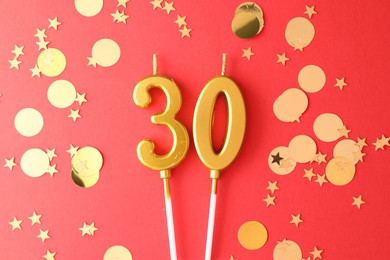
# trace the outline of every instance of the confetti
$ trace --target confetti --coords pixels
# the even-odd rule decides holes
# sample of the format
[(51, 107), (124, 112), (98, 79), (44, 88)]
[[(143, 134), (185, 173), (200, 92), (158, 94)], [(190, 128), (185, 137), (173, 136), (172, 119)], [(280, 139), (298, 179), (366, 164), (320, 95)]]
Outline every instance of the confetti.
[(290, 60), (286, 55), (285, 51), (284, 53), (280, 55), (278, 54), (276, 54), (278, 58), (278, 61), (277, 59), (276, 63), (281, 63), (284, 67), (286, 63), (286, 62)]
[(174, 5), (174, 2), (167, 3), (169, 2), (165, 1), (164, 2), (164, 7), (162, 9), (166, 11), (168, 15), (172, 12), (170, 11), (172, 11), (176, 10), (173, 5)]
[(14, 231), (16, 229), (21, 229), (21, 223), (24, 221), (20, 220), (19, 220), (15, 217), (12, 219), (14, 220), (8, 223), (12, 226), (12, 231)]
[(57, 30), (59, 25), (61, 25), (61, 22), (58, 21), (58, 17), (56, 17), (52, 19), (48, 19), (49, 23), (48, 29), (49, 28), (54, 28), (52, 29)]
[(41, 71), (38, 67), (38, 65), (35, 65), (34, 68), (30, 69), (31, 73), (32, 71), (32, 76), (30, 77), (34, 77), (36, 76), (40, 78), (40, 75)]
[(247, 60), (251, 60), (251, 56), (255, 55), (254, 54), (251, 49), (251, 47), (250, 47), (246, 49), (242, 49), (243, 53), (241, 57), (247, 58)]
[(263, 199), (264, 202), (266, 202), (266, 207), (269, 207), (271, 205), (275, 205), (274, 199), (275, 201), (276, 197), (275, 196), (271, 196), (268, 194), (267, 193), (267, 198)]
[(76, 153), (77, 155), (77, 151), (79, 147), (74, 147), (71, 143), (70, 148), (71, 149), (67, 150), (68, 154), (69, 152), (70, 154), (71, 159)]
[(14, 166), (18, 166), (17, 165), (14, 161), (14, 157), (10, 158), (12, 159), (5, 159), (5, 163), (4, 167), (8, 167), (10, 171), (12, 171)]
[(272, 195), (275, 191), (276, 190), (280, 189), (279, 188), (277, 185), (277, 181), (272, 182), (268, 181), (268, 187), (266, 189), (271, 191)]
[(380, 138), (381, 139), (377, 138), (375, 143), (372, 144), (375, 146), (375, 151), (380, 150), (378, 149), (384, 150), (385, 145), (386, 146), (389, 146), (389, 142), (390, 138), (386, 137), (382, 134), (382, 137)]
[(100, 174), (100, 170), (103, 164), (103, 158), (100, 152), (96, 148), (92, 147), (84, 147), (79, 149), (76, 154), (72, 158), (72, 178), (75, 183), (76, 184), (81, 187), (88, 188), (94, 186), (98, 182)]
[(80, 116), (79, 112), (79, 109), (73, 110), (74, 109), (70, 109), (70, 115), (68, 115), (68, 118), (72, 118), (75, 123), (77, 119), (82, 117)]
[(14, 59), (7, 61), (10, 63), (10, 67), (8, 68), (13, 69), (13, 68), (19, 70), (19, 66), (21, 62), (22, 61), (17, 60), (16, 56)]
[(306, 6), (306, 11), (303, 13), (306, 14), (310, 17), (308, 18), (312, 18), (313, 15), (318, 13), (314, 10), (315, 8), (314, 4), (313, 6), (309, 7), (310, 6)]
[(41, 239), (42, 243), (44, 243), (46, 239), (49, 239), (50, 237), (48, 234), (49, 230), (42, 231), (44, 230), (40, 229), (40, 233), (37, 237)]
[(344, 87), (348, 85), (345, 81), (345, 77), (343, 77), (340, 79), (336, 78), (336, 83), (337, 84), (333, 85), (340, 88), (340, 90), (343, 90)]
[(231, 26), (233, 33), (240, 38), (248, 39), (253, 37), (260, 33), (264, 27), (263, 11), (260, 6), (255, 3), (246, 2), (240, 5), (239, 5), (235, 12), (234, 18), (233, 18)]
[(306, 135), (298, 135), (291, 140), (288, 146), (288, 150), (290, 155), (293, 160), (299, 163), (304, 163), (308, 162), (315, 156), (317, 151), (317, 147), (315, 141), (310, 137)]
[(326, 80), (326, 76), (323, 70), (319, 66), (313, 65), (307, 65), (301, 69), (298, 75), (298, 82), (301, 88), (305, 91), (309, 93), (314, 93), (319, 91), (325, 86)]
[(154, 9), (158, 8), (162, 9), (161, 2), (162, 4), (163, 0), (152, 0), (154, 1), (150, 2), (153, 6), (153, 10), (156, 10)]
[(45, 255), (42, 257), (48, 260), (55, 260), (55, 258), (56, 252), (52, 252), (48, 250), (47, 251), (46, 255)]
[(116, 245), (111, 247), (105, 252), (103, 260), (133, 260), (131, 252), (125, 247), (120, 245)]
[(296, 225), (294, 226), (299, 227), (299, 224), (304, 222), (302, 221), (301, 217), (301, 214), (296, 214), (298, 215), (291, 215), (292, 219), (290, 222), (290, 223)]
[(33, 36), (37, 37), (41, 42), (44, 38), (48, 38), (47, 37), (46, 33), (45, 35), (46, 29), (41, 29), (43, 30), (37, 29), (37, 33)]
[(184, 28), (178, 31), (182, 32), (181, 33), (181, 38), (187, 37), (190, 38), (191, 36), (190, 37), (190, 32), (193, 30), (186, 27), (188, 26), (184, 26)]
[(313, 172), (313, 168), (308, 169), (310, 170), (304, 169), (304, 171), (305, 173), (303, 177), (309, 179), (307, 180), (312, 181), (312, 177), (316, 176), (317, 175)]
[(47, 94), (47, 97), (49, 101), (54, 107), (61, 108), (66, 108), (73, 104), (74, 100), (75, 102), (77, 92), (73, 84), (70, 82), (66, 80), (56, 80), (49, 86)]
[(284, 239), (283, 241), (279, 242), (278, 242), (273, 251), (273, 260), (302, 260), (302, 253), (301, 249), (297, 243), (293, 241)]
[(37, 62), (38, 67), (40, 70), (40, 72), (46, 76), (50, 77), (54, 77), (58, 76), (65, 70), (67, 62), (66, 59), (65, 55), (60, 50), (53, 48), (49, 48), (46, 50), (42, 51), (38, 57)]
[(340, 135), (345, 137), (348, 138), (349, 136), (349, 132), (351, 132), (351, 130), (347, 129), (345, 125), (342, 125), (344, 126), (340, 129), (336, 129), (339, 131)]
[(320, 174), (316, 174), (317, 179), (314, 181), (314, 182), (318, 183), (321, 188), (325, 182), (326, 183), (329, 182), (325, 179), (326, 175), (325, 174), (321, 175)]
[(32, 225), (37, 224), (41, 224), (40, 217), (41, 219), (42, 215), (37, 215), (35, 211), (34, 211), (32, 216), (28, 217), (31, 221), (32, 223)]
[(315, 30), (314, 27), (310, 21), (305, 18), (301, 17), (296, 17), (289, 21), (286, 27), (285, 34), (285, 38), (289, 45), (293, 47), (295, 51), (296, 50), (298, 49), (301, 51), (310, 44), (313, 39), (315, 34)]
[(118, 4), (117, 7), (118, 7), (122, 6), (126, 8), (127, 7), (127, 3), (131, 0), (118, 0)]
[(46, 149), (46, 153), (49, 159), (49, 161), (52, 161), (53, 158), (58, 156), (55, 154), (55, 148), (51, 149), (50, 151), (50, 149)]
[[(290, 158), (288, 147), (281, 146), (272, 150), (268, 158), (268, 164), (271, 170), (275, 173), (279, 175), (286, 175), (290, 173), (295, 169), (296, 164), (297, 163)], [(286, 166), (287, 166), (286, 162), (290, 163), (289, 164), (287, 168)]]
[(295, 88), (290, 88), (283, 92), (275, 101), (273, 105), (273, 110), (275, 115), (280, 121), (285, 122), (292, 122), (296, 121), (300, 122), (300, 118), (306, 110), (308, 106), (308, 99), (306, 95), (302, 90)]
[(91, 17), (96, 15), (102, 10), (103, 6), (103, 0), (75, 0), (75, 7), (78, 12), (82, 15), (87, 17)]
[(354, 164), (349, 159), (342, 157), (335, 157), (329, 161), (326, 167), (326, 176), (330, 183), (331, 183), (338, 186), (342, 186), (347, 184), (351, 182), (353, 179), (355, 175), (355, 171), (356, 171)]
[(120, 57), (121, 53), (120, 47), (119, 46), (116, 42), (111, 39), (100, 39), (93, 45), (92, 50), (92, 57), (88, 58), (89, 62), (88, 66), (92, 64), (95, 68), (97, 64), (103, 67), (108, 67), (112, 66), (117, 63)]
[(362, 199), (362, 195), (357, 196), (359, 197), (353, 197), (353, 201), (352, 206), (356, 206), (359, 210), (364, 203), (365, 205), (365, 203)]
[(81, 104), (88, 101), (87, 100), (86, 97), (85, 99), (86, 93), (81, 94), (77, 93), (77, 96), (75, 100), (76, 101), (79, 103), (79, 106), (83, 105)]
[(238, 231), (238, 239), (240, 244), (246, 249), (250, 250), (254, 250), (259, 249), (263, 247), (267, 241), (268, 237), (268, 233), (264, 225), (261, 223), (257, 221), (248, 221), (241, 225)]
[(21, 110), (20, 110), (15, 117), (14, 122), (15, 127), (18, 133), (22, 135), (27, 137), (31, 137), (36, 135), (42, 130), (44, 123), (43, 117), (39, 111), (33, 108), (25, 108)]
[(321, 253), (322, 255), (323, 250), (320, 250), (316, 247), (313, 248), (315, 249), (311, 252), (309, 253), (313, 255), (313, 260), (317, 259), (318, 258), (322, 259)]
[(177, 26), (180, 28), (185, 25), (187, 25), (186, 20), (185, 22), (186, 16), (181, 17), (180, 15), (177, 15), (177, 19), (173, 22), (179, 25)]
[(36, 148), (34, 148), (25, 152), (22, 156), (20, 163), (21, 167), (23, 171), (27, 176), (34, 177), (39, 177), (46, 173), (49, 167), (49, 159), (46, 153), (40, 149)]
[(359, 146), (356, 146), (356, 142), (352, 140), (348, 139), (344, 139), (346, 140), (342, 140), (335, 145), (333, 152), (333, 156), (336, 157), (343, 157), (347, 159), (353, 163), (354, 164), (356, 164), (359, 160), (360, 159), (356, 159), (354, 153), (359, 152), (360, 152), (360, 150)]
[(56, 168), (56, 164), (52, 165), (51, 164), (47, 170), (47, 174), (48, 172), (52, 178), (56, 172), (57, 174), (58, 172)]
[(24, 46), (20, 46), (20, 47), (16, 45), (14, 45), (14, 50), (10, 51), (15, 54), (15, 58), (17, 58), (21, 55), (24, 55), (23, 48), (24, 50)]
[(330, 113), (325, 113), (320, 115), (316, 118), (314, 122), (313, 127), (314, 132), (318, 139), (319, 139), (324, 142), (332, 142), (338, 139), (342, 136), (338, 130), (338, 129), (342, 129), (344, 125), (340, 117), (334, 114)]
[(362, 147), (368, 146), (366, 142), (366, 138), (362, 138), (361, 140), (358, 136), (357, 141), (355, 145), (359, 146), (360, 150), (364, 148)]
[(35, 43), (38, 45), (38, 51), (42, 50), (42, 49), (46, 50), (48, 49), (47, 46), (50, 42), (46, 41), (40, 41)]

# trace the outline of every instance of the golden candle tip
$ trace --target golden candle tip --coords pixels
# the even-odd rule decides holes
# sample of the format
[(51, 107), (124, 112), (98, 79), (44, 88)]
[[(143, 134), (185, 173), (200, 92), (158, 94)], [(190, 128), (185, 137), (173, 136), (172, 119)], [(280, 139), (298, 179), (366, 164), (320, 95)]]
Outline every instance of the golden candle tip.
[(157, 75), (157, 55), (155, 54), (153, 54), (153, 75)]
[(222, 56), (222, 70), (221, 74), (224, 76), (226, 73), (226, 61), (227, 57), (226, 53), (223, 53)]

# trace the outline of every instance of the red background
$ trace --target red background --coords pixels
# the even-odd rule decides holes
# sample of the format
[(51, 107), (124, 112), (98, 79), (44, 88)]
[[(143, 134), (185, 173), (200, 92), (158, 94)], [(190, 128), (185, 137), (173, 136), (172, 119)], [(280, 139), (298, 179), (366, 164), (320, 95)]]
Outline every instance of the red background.
[[(384, 0), (374, 2), (338, 1), (259, 1), (265, 15), (265, 27), (261, 34), (249, 40), (238, 39), (230, 29), (234, 11), (242, 1), (175, 1), (175, 11), (168, 15), (162, 10), (153, 10), (149, 1), (130, 1), (124, 12), (130, 16), (126, 25), (113, 23), (111, 15), (116, 9), (117, 1), (105, 1), (103, 9), (96, 17), (83, 17), (75, 10), (73, 1), (15, 1), (3, 2), (0, 20), (0, 159), (15, 157), (18, 164), (23, 153), (30, 148), (56, 148), (57, 157), (53, 160), (59, 171), (52, 179), (48, 174), (36, 179), (26, 176), (18, 166), (11, 172), (6, 168), (0, 169), (0, 254), (2, 259), (40, 259), (47, 249), (57, 252), (56, 259), (102, 259), (105, 251), (112, 245), (120, 244), (128, 248), (136, 259), (169, 259), (162, 181), (157, 174), (141, 165), (136, 154), (136, 146), (141, 139), (148, 137), (156, 141), (160, 153), (170, 150), (170, 131), (150, 124), (149, 117), (165, 108), (165, 97), (158, 91), (153, 92), (153, 104), (150, 109), (138, 109), (132, 101), (132, 91), (138, 81), (152, 73), (152, 53), (158, 53), (159, 73), (173, 78), (181, 89), (183, 100), (182, 108), (177, 118), (185, 124), (191, 136), (193, 113), (197, 98), (204, 85), (221, 71), (221, 53), (228, 53), (227, 74), (241, 87), (247, 107), (247, 130), (241, 153), (220, 179), (212, 259), (228, 259), (232, 255), (239, 259), (272, 259), (272, 251), (278, 241), (287, 238), (299, 244), (306, 259), (315, 246), (324, 250), (323, 259), (385, 259), (389, 254), (388, 240), (390, 229), (388, 223), (389, 148), (376, 152), (372, 144), (381, 134), (390, 135), (389, 112), (389, 35), (388, 2)], [(312, 125), (315, 118), (326, 111), (338, 114), (350, 130), (350, 138), (366, 137), (371, 146), (365, 148), (365, 163), (359, 163), (354, 181), (347, 186), (337, 187), (327, 183), (322, 187), (303, 178), (303, 169), (313, 167), (316, 172), (324, 173), (324, 165), (300, 165), (288, 176), (278, 176), (270, 171), (267, 160), (270, 151), (277, 146), (286, 145), (297, 134), (306, 134), (315, 138), (319, 150), (330, 158), (335, 143), (323, 143), (314, 136)], [(192, 141), (187, 157), (173, 172), (171, 183), (178, 255), (178, 259), (202, 259), (204, 255), (209, 200), (210, 182), (208, 170), (200, 163)], [(327, 76), (326, 86), (319, 93), (309, 94), (309, 107), (301, 118), (301, 123), (282, 123), (273, 115), (272, 103), (287, 88), (298, 87), (297, 76), (300, 69), (309, 63), (322, 67)], [(57, 16), (62, 23), (57, 30), (47, 29), (49, 46), (61, 49), (67, 58), (67, 69), (57, 78), (32, 78), (29, 69), (34, 67), (38, 54), (35, 35), (37, 29), (48, 28), (48, 19)], [(70, 144), (77, 146), (95, 146), (103, 154), (104, 162), (99, 183), (88, 190), (76, 186), (70, 178), (71, 165), (68, 151)], [(55, 109), (47, 100), (47, 88), (55, 79), (66, 79), (72, 82), (80, 94), (86, 92), (87, 102), (80, 107), (81, 118), (75, 123), (68, 117), (69, 109)], [(283, 38), (287, 21), (298, 16), (304, 16), (305, 6), (314, 4), (318, 13), (311, 20), (317, 32), (313, 41), (303, 52), (293, 50)], [(121, 46), (120, 62), (109, 68), (87, 66), (93, 43), (102, 38), (111, 38)], [(268, 242), (261, 250), (249, 251), (239, 245), (236, 234), (240, 225), (249, 220), (257, 220), (265, 225), (269, 234)], [(15, 129), (13, 123), (16, 113), (26, 107), (32, 107), (42, 112), (45, 122), (43, 130), (36, 136), (29, 138), (21, 136)], [(8, 69), (14, 44), (25, 46), (20, 70)], [(267, 181), (276, 181), (281, 190), (276, 191), (276, 206), (265, 207)], [(177, 14), (187, 16), (188, 27), (193, 29), (191, 37), (182, 39), (175, 22)], [(81, 236), (80, 226), (93, 221), (99, 229), (94, 236)], [(40, 226), (32, 226), (28, 218), (34, 211), (43, 215)], [(51, 238), (43, 244), (37, 236), (40, 228), (49, 229)], [(360, 210), (351, 205), (353, 197), (361, 194), (366, 202)], [(336, 77), (345, 77), (348, 85), (342, 92), (334, 86)], [(23, 221), (21, 230), (12, 231), (9, 223), (15, 216)], [(290, 59), (285, 67), (276, 63), (276, 55), (285, 52)], [(300, 213), (304, 222), (297, 228), (289, 223), (292, 215)], [(250, 61), (240, 57), (243, 49), (250, 47), (255, 54)], [(75, 102), (70, 108), (79, 108)]]

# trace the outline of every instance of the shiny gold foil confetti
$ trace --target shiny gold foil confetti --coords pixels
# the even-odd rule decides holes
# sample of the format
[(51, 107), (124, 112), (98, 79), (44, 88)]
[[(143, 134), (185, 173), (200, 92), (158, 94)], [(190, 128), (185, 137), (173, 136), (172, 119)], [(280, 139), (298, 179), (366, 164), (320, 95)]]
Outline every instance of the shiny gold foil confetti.
[(100, 152), (96, 148), (90, 147), (84, 147), (79, 149), (72, 158), (72, 170), (71, 175), (73, 180), (78, 186), (87, 188), (91, 187), (95, 185), (99, 179), (100, 174), (100, 170), (103, 164), (103, 158)]
[(238, 231), (238, 239), (240, 244), (246, 249), (250, 250), (254, 250), (259, 249), (264, 246), (267, 241), (268, 237), (268, 233), (264, 225), (261, 223), (257, 221), (248, 221), (241, 225)]
[(331, 183), (338, 186), (342, 186), (347, 184), (351, 182), (353, 179), (355, 175), (355, 171), (356, 171), (354, 164), (349, 159), (342, 157), (336, 157), (331, 160), (328, 163), (326, 167), (326, 176), (330, 183)]
[(239, 6), (236, 10), (231, 26), (233, 33), (240, 38), (248, 39), (253, 37), (260, 33), (264, 27), (264, 23), (263, 12), (260, 6), (253, 2), (245, 2)]
[(37, 62), (38, 67), (40, 70), (40, 72), (46, 76), (51, 77), (55, 77), (59, 75), (65, 70), (67, 62), (65, 56), (61, 50), (53, 48), (49, 48), (43, 51), (42, 51), (38, 57)]

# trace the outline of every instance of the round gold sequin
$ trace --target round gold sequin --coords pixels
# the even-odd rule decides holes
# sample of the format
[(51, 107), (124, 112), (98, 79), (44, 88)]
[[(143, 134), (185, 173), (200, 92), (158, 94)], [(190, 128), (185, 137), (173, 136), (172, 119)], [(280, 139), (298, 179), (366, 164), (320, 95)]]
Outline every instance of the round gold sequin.
[(289, 45), (297, 49), (303, 50), (303, 48), (308, 46), (314, 38), (315, 32), (314, 26), (312, 24), (308, 19), (301, 17), (296, 17), (289, 21), (286, 27), (285, 34), (285, 38)]
[(64, 54), (59, 50), (54, 48), (49, 48), (40, 53), (38, 57), (37, 64), (42, 74), (43, 74), (49, 77), (55, 77), (59, 75), (65, 70), (66, 64), (66, 58)]
[(360, 151), (360, 147), (356, 145), (356, 142), (352, 140), (348, 139), (343, 139), (345, 140), (342, 140), (335, 145), (333, 152), (333, 156), (336, 157), (342, 157), (346, 158), (355, 164), (359, 161), (355, 158), (354, 153), (358, 153)]
[(25, 152), (22, 157), (20, 162), (21, 166), (22, 169), (25, 174), (31, 177), (39, 177), (46, 173), (50, 165), (49, 159), (46, 153), (40, 149), (36, 148), (34, 148)]
[(264, 26), (263, 12), (260, 6), (255, 3), (251, 2), (245, 2), (239, 6), (236, 10), (235, 15), (232, 21), (232, 30), (237, 37), (244, 38), (251, 38), (260, 33)]
[(75, 88), (73, 84), (70, 82), (66, 80), (58, 80), (56, 81), (55, 81), (49, 86), (47, 94), (48, 99), (50, 103), (54, 106), (58, 108), (64, 108), (68, 107), (74, 103), (77, 93)]
[(119, 60), (121, 53), (120, 47), (119, 46), (116, 42), (111, 39), (101, 39), (95, 43), (92, 49), (92, 61), (103, 67), (109, 67), (115, 64)]
[(100, 170), (103, 164), (103, 158), (100, 152), (96, 148), (92, 147), (84, 147), (79, 149), (76, 154), (72, 158), (72, 173), (71, 173), (73, 181), (78, 185), (86, 188), (91, 187), (96, 184), (99, 178), (100, 174)]
[(261, 223), (257, 221), (248, 221), (240, 226), (238, 233), (238, 239), (241, 245), (246, 249), (250, 250), (254, 250), (259, 249), (264, 246), (267, 241), (268, 237), (268, 233), (264, 225)]
[(327, 142), (331, 142), (336, 140), (341, 137), (340, 131), (338, 130), (343, 128), (343, 123), (340, 117), (334, 114), (330, 113), (326, 113), (319, 115), (315, 120), (313, 125), (313, 129), (316, 136), (322, 141)]
[(283, 122), (290, 122), (299, 121), (299, 119), (306, 110), (308, 106), (308, 99), (306, 94), (301, 90), (297, 88), (291, 88), (284, 91), (275, 101), (273, 105), (273, 110), (276, 117)]
[(102, 10), (103, 6), (103, 0), (75, 0), (75, 7), (78, 12), (82, 15), (88, 17), (94, 16), (96, 15)]
[(15, 117), (14, 121), (14, 125), (17, 131), (22, 135), (27, 137), (31, 137), (36, 135), (42, 130), (44, 123), (43, 117), (42, 116), (40, 112), (35, 109), (31, 108), (25, 108), (21, 110), (20, 110)]
[(301, 249), (297, 243), (293, 241), (289, 240), (283, 240), (276, 245), (273, 252), (273, 260), (302, 260), (302, 253)]
[(100, 176), (100, 172), (98, 170), (97, 172), (93, 174), (91, 173), (87, 176), (80, 174), (79, 173), (72, 170), (71, 175), (73, 182), (79, 186), (84, 188), (88, 188), (94, 186), (98, 181)]
[(303, 68), (300, 71), (298, 75), (298, 82), (301, 88), (305, 91), (310, 93), (314, 93), (320, 91), (324, 86), (326, 82), (326, 76), (324, 72), (319, 66), (313, 65), (308, 65)]
[(326, 167), (326, 176), (329, 182), (333, 184), (338, 186), (342, 186), (347, 184), (351, 182), (353, 179), (355, 174), (355, 170), (356, 170), (354, 165), (349, 159), (342, 157), (335, 157), (329, 161)]
[(131, 252), (125, 247), (120, 245), (116, 245), (111, 247), (105, 252), (103, 260), (133, 260)]
[(312, 160), (315, 156), (317, 151), (317, 147), (315, 142), (311, 137), (304, 135), (298, 135), (291, 140), (288, 146), (288, 150), (290, 155), (293, 160), (299, 163), (306, 163)]

